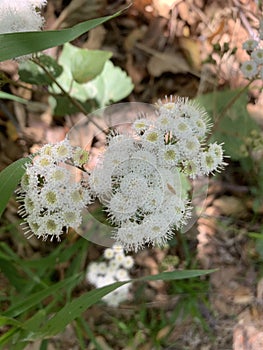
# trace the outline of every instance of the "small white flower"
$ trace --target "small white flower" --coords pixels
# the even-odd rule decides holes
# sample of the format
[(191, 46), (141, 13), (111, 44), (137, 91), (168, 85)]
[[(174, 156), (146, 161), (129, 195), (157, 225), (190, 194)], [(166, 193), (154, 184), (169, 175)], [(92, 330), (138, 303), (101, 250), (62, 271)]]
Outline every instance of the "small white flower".
[(143, 229), (143, 234), (146, 242), (153, 245), (157, 244), (158, 245), (163, 245), (165, 244), (167, 240), (171, 239), (172, 234), (171, 233), (170, 227), (167, 223), (167, 218), (159, 213), (155, 213), (146, 217), (143, 221), (142, 225)]
[(144, 118), (140, 118), (140, 119), (135, 120), (132, 125), (132, 129), (139, 135), (140, 135), (150, 128), (150, 126), (153, 124), (148, 119)]
[(59, 215), (55, 213), (56, 214), (47, 214), (40, 219), (40, 227), (36, 234), (37, 234), (38, 238), (42, 237), (43, 240), (46, 240), (49, 236), (50, 238), (51, 242), (55, 236), (58, 241), (60, 241), (60, 237), (63, 233), (62, 229), (63, 227), (63, 223)]
[(45, 186), (42, 190), (40, 195), (39, 198), (40, 203), (42, 203), (43, 208), (46, 208), (47, 210), (51, 210), (51, 211), (57, 208), (61, 209), (62, 199), (59, 191), (55, 190), (54, 190), (48, 186)]
[(87, 163), (89, 157), (89, 153), (85, 150), (79, 147), (77, 147), (73, 149), (72, 159), (75, 166), (81, 167), (85, 164)]
[(143, 147), (147, 150), (152, 150), (155, 148), (159, 149), (158, 148), (164, 145), (165, 140), (164, 139), (164, 133), (157, 129), (148, 129), (142, 136), (142, 143)]
[(160, 166), (165, 167), (172, 167), (178, 164), (180, 157), (179, 147), (175, 144), (168, 144), (170, 145), (166, 145), (162, 148), (160, 150), (158, 154), (158, 159)]
[(119, 252), (115, 254), (114, 260), (120, 265), (122, 265), (125, 257), (124, 252)]
[(108, 260), (112, 259), (114, 256), (114, 250), (111, 248), (107, 248), (106, 250), (105, 248), (104, 254), (103, 252), (104, 257)]
[(80, 227), (82, 221), (82, 217), (80, 212), (75, 211), (71, 211), (69, 207), (69, 210), (63, 210), (63, 219), (66, 227), (71, 227), (76, 230)]
[(218, 146), (220, 147), (220, 145), (215, 145), (217, 146), (210, 146), (209, 149), (201, 154), (201, 164), (203, 171), (203, 173), (207, 175), (216, 171), (218, 172), (222, 169), (223, 169), (226, 164), (226, 163), (222, 161), (222, 157), (223, 155), (221, 151), (219, 150)]
[(56, 162), (63, 162), (71, 158), (73, 152), (73, 148), (70, 143), (68, 139), (64, 139), (64, 140), (58, 143), (54, 144), (53, 148), (52, 149), (52, 156)]
[(128, 223), (122, 225), (120, 228), (116, 229), (113, 235), (113, 238), (122, 245), (125, 250), (133, 250), (136, 252), (141, 248), (144, 246), (144, 238), (142, 234), (142, 229), (141, 225), (134, 223), (130, 222), (126, 222)]
[(173, 118), (169, 115), (160, 113), (160, 114), (157, 119), (155, 125), (156, 128), (165, 133), (170, 131), (172, 126), (173, 120)]
[(109, 262), (108, 267), (110, 271), (114, 274), (115, 274), (115, 273), (120, 266), (120, 265), (119, 261), (115, 260), (116, 259), (111, 259)]
[(188, 158), (192, 159), (194, 158), (199, 154), (201, 146), (199, 141), (197, 137), (195, 136), (190, 137), (192, 138), (186, 139), (182, 139), (178, 144), (178, 148), (179, 148), (181, 153)]
[(117, 277), (115, 278), (119, 281), (122, 281), (129, 280), (129, 275), (126, 269), (120, 268), (116, 271), (115, 276)]
[(107, 271), (107, 266), (106, 262), (102, 262), (98, 263), (98, 274), (103, 275), (105, 275)]
[(258, 64), (263, 64), (263, 49), (258, 49), (254, 50), (251, 54), (251, 58)]
[(179, 117), (175, 120), (172, 127), (172, 134), (177, 138), (180, 140), (181, 139), (188, 139), (192, 136), (193, 132), (191, 126), (191, 125), (188, 119)]
[(130, 256), (125, 256), (123, 261), (122, 263), (123, 267), (127, 269), (131, 269), (134, 265), (134, 259)]
[(69, 182), (70, 180), (70, 174), (68, 170), (62, 167), (58, 166), (54, 167), (53, 167), (50, 172), (47, 173), (46, 180), (51, 186), (57, 188), (57, 186), (59, 186)]
[(242, 63), (241, 68), (240, 67), (242, 74), (243, 72), (244, 77), (249, 79), (253, 78), (257, 75), (258, 69), (258, 67), (255, 61), (251, 60), (250, 60)]
[(243, 49), (249, 52), (252, 52), (258, 45), (258, 41), (253, 39), (249, 39), (243, 43), (242, 46)]

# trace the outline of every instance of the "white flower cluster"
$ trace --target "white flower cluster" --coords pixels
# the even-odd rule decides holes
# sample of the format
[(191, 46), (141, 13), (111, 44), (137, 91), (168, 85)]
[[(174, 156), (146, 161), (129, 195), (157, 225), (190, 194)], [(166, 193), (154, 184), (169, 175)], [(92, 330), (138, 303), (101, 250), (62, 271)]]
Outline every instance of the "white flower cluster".
[(33, 235), (44, 240), (50, 237), (51, 241), (55, 236), (59, 241), (61, 234), (68, 232), (69, 227), (76, 229), (80, 226), (82, 219), (81, 213), (83, 208), (91, 202), (89, 191), (76, 181), (71, 171), (65, 165), (66, 162), (70, 162), (75, 166), (80, 167), (87, 162), (88, 155), (86, 151), (78, 147), (72, 147), (68, 140), (68, 138), (56, 144), (48, 144), (41, 148), (38, 155), (33, 160), (33, 162), (26, 165), (26, 171), (21, 180), (20, 187), (18, 191), (18, 201), (22, 202), (18, 212), (25, 220), (27, 231), (24, 233), (30, 237)]
[(250, 79), (263, 79), (263, 49), (260, 43), (261, 40), (263, 40), (263, 20), (261, 20), (260, 23), (259, 34), (259, 38), (258, 40), (254, 39), (250, 39), (244, 42), (242, 46), (245, 51), (246, 49), (246, 51), (250, 57), (250, 59), (242, 63), (241, 68), (240, 68), (245, 78)]
[(157, 105), (157, 118), (152, 120), (142, 117), (136, 120), (132, 125), (133, 134), (116, 134), (109, 137), (108, 144), (97, 165), (92, 171), (89, 178), (89, 184), (92, 194), (99, 199), (104, 206), (110, 221), (116, 228), (112, 237), (127, 250), (132, 250), (136, 251), (146, 245), (162, 245), (171, 238), (173, 229), (180, 229), (190, 216), (190, 209), (188, 197), (182, 189), (181, 179), (183, 175), (193, 178), (218, 171), (224, 166), (222, 146), (215, 143), (205, 146), (205, 138), (210, 129), (206, 112), (193, 102), (179, 98), (175, 100), (171, 99)]
[[(107, 248), (104, 252), (104, 257), (106, 260), (106, 262), (93, 262), (88, 266), (87, 271), (86, 278), (88, 282), (89, 282), (98, 288), (111, 284), (118, 281), (125, 281), (130, 279), (129, 270), (134, 266), (134, 259), (130, 256), (126, 256), (124, 252), (122, 247), (118, 245), (115, 245), (111, 248)], [(113, 307), (117, 307), (120, 303), (128, 299), (130, 284), (125, 284), (103, 297), (102, 300), (108, 305)]]
[(0, 34), (7, 33), (19, 32), (32, 31), (37, 31), (42, 29), (44, 22), (44, 18), (40, 15), (39, 9), (46, 5), (47, 1), (48, 0), (0, 0)]

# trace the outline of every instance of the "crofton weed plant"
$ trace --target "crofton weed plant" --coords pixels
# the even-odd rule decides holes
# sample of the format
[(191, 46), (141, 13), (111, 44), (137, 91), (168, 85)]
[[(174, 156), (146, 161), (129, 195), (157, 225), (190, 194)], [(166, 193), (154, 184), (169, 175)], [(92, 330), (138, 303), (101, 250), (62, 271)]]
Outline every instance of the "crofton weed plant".
[[(133, 87), (130, 78), (110, 61), (111, 53), (107, 52), (79, 49), (68, 43), (87, 31), (117, 16), (121, 13), (83, 22), (71, 28), (53, 31), (43, 30), (44, 20), (40, 12), (48, 1), (11, 1), (1, 0), (0, 5), (0, 60), (15, 59), (19, 62), (19, 72), (22, 83), (31, 83), (48, 95), (51, 108), (59, 115), (81, 112), (88, 125), (93, 124), (105, 137), (105, 146), (94, 161), (88, 149), (72, 142), (70, 133), (60, 142), (43, 146), (34, 154), (16, 161), (0, 173), (0, 215), (2, 215), (14, 191), (19, 205), (18, 213), (23, 219), (22, 225), (27, 238), (40, 238), (43, 245), (54, 245), (54, 250), (46, 257), (24, 261), (4, 243), (0, 246), (0, 262), (2, 270), (14, 287), (11, 298), (7, 298), (0, 320), (5, 329), (0, 339), (0, 346), (10, 345), (12, 349), (22, 349), (30, 341), (41, 340), (44, 349), (47, 339), (63, 331), (67, 325), (74, 324), (81, 348), (85, 349), (84, 332), (93, 337), (87, 323), (83, 321), (82, 314), (91, 306), (101, 300), (111, 307), (118, 307), (120, 303), (130, 298), (131, 281), (141, 282), (161, 280), (166, 281), (198, 277), (213, 272), (209, 270), (175, 270), (131, 279), (134, 260), (127, 252), (136, 253), (146, 247), (166, 247), (177, 231), (184, 231), (192, 217), (191, 197), (186, 184), (200, 177), (207, 177), (223, 170), (226, 165), (223, 142), (212, 140), (213, 120), (207, 110), (198, 103), (187, 98), (166, 97), (150, 107), (154, 112), (151, 118), (138, 107), (136, 119), (126, 124), (125, 132), (118, 129), (121, 122), (108, 128), (102, 127), (92, 113), (98, 108), (103, 108), (107, 116), (107, 106), (128, 96)], [(94, 206), (102, 208), (110, 234), (105, 241), (104, 261), (90, 263), (86, 271), (87, 250), (90, 242), (82, 237), (66, 246), (67, 234), (73, 230), (79, 232), (83, 226), (83, 213), (88, 209), (92, 215)], [(52, 266), (70, 261), (69, 267), (62, 280), (53, 284)], [(97, 288), (76, 297), (73, 291), (83, 279)], [(64, 45), (60, 58), (56, 60), (39, 52), (58, 45)], [(261, 54), (259, 49), (250, 55), (258, 63), (242, 66), (242, 72), (254, 70), (255, 64), (261, 65), (258, 58)], [(2, 91), (0, 97), (26, 104), (27, 100)], [(1, 74), (1, 84), (20, 84)], [(222, 109), (225, 113), (241, 95), (235, 97)], [(23, 282), (23, 278), (32, 279), (32, 284)], [(256, 75), (245, 74), (249, 78), (254, 79)], [(52, 299), (51, 303), (45, 302), (48, 298)], [(115, 244), (108, 245), (109, 240)]]

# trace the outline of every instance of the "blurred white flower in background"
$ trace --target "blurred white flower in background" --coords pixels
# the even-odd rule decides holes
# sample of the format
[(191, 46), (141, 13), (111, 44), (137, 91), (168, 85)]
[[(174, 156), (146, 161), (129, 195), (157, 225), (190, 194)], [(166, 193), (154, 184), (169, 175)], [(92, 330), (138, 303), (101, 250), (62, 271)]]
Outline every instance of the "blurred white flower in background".
[[(106, 261), (98, 262), (93, 262), (88, 265), (87, 270), (86, 276), (86, 280), (93, 285), (98, 288), (114, 283), (114, 282), (130, 280), (131, 278), (129, 272), (129, 270), (133, 267), (134, 263), (132, 256), (125, 255), (123, 248), (119, 245), (115, 245), (111, 248), (106, 248), (103, 255)], [(119, 304), (129, 298), (129, 294), (130, 284), (126, 283), (112, 292), (103, 297), (102, 299), (108, 306), (115, 307), (119, 306)]]
[(45, 0), (0, 0), (0, 34), (7, 33), (24, 32), (33, 31), (37, 31), (41, 30), (44, 24), (44, 19), (39, 11), (42, 7), (46, 5), (47, 1)]

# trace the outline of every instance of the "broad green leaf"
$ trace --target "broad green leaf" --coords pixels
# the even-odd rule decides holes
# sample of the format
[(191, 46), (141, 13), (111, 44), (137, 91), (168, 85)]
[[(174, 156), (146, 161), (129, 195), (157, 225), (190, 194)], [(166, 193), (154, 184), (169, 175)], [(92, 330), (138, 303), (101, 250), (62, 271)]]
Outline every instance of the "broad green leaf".
[[(247, 93), (243, 92), (231, 107), (227, 110), (225, 114), (219, 122), (215, 131), (211, 138), (211, 141), (223, 142), (224, 144), (225, 153), (230, 156), (234, 160), (239, 160), (244, 157), (240, 149), (246, 137), (248, 137), (251, 131), (255, 129), (258, 130), (259, 128), (255, 121), (250, 117), (247, 111)], [(213, 121), (216, 122), (216, 119), (232, 99), (236, 97), (240, 90), (227, 90), (225, 91), (219, 91), (199, 96), (196, 100), (205, 108)]]
[[(21, 80), (27, 83), (38, 85), (48, 85), (53, 83), (53, 81), (40, 66), (32, 61), (28, 60), (23, 62), (19, 66), (19, 75)], [(41, 64), (45, 66), (45, 67), (54, 78), (56, 78), (62, 73), (63, 69), (56, 61), (56, 60), (51, 57), (47, 55), (41, 55), (38, 59)]]
[(90, 98), (95, 98), (97, 101), (100, 107), (104, 107), (112, 103), (117, 102), (121, 100), (130, 94), (134, 87), (131, 78), (123, 70), (118, 67), (114, 66), (111, 61), (107, 61), (101, 74), (96, 78), (92, 81), (86, 84), (86, 89)]
[(150, 276), (146, 276), (141, 278), (129, 281), (119, 282), (96, 289), (88, 292), (75, 299), (69, 303), (64, 306), (56, 315), (49, 320), (47, 322), (41, 330), (41, 332), (33, 334), (31, 339), (37, 339), (40, 337), (52, 336), (62, 331), (66, 326), (68, 324), (78, 317), (91, 306), (100, 301), (102, 297), (118, 288), (123, 285), (131, 282), (159, 280), (176, 280), (189, 278), (196, 277), (208, 274), (216, 270), (188, 270), (177, 271), (176, 271), (160, 273), (160, 274)]
[(71, 63), (71, 71), (73, 78), (77, 83), (82, 84), (94, 79), (96, 77), (101, 73), (104, 67), (106, 61), (112, 56), (111, 52), (100, 50), (95, 50), (79, 49), (78, 47), (76, 52), (72, 58)]
[(14, 101), (24, 104), (28, 104), (29, 102), (29, 101), (20, 97), (4, 92), (0, 91), (0, 99), (5, 99)]
[[(80, 84), (74, 81), (71, 71), (71, 63), (79, 49), (67, 42), (63, 47), (58, 63), (63, 67), (63, 72), (57, 79), (58, 83), (73, 97), (82, 103), (88, 112), (95, 109), (103, 107), (113, 102), (118, 102), (129, 94), (133, 90), (133, 85), (130, 77), (127, 76), (126, 72), (122, 71), (119, 67), (115, 67), (111, 61), (106, 61), (102, 73), (88, 83)], [(61, 91), (54, 83), (50, 89), (53, 93), (60, 95), (56, 98), (52, 96), (50, 100), (55, 115), (64, 115), (68, 112), (67, 107), (74, 113), (75, 107), (65, 100), (65, 97), (60, 97)], [(92, 105), (92, 101), (95, 101), (96, 106)]]
[(49, 48), (61, 45), (65, 43), (73, 40), (97, 26), (119, 15), (122, 12), (120, 11), (112, 15), (86, 21), (78, 24), (72, 27), (67, 29), (46, 31), (24, 32), (14, 33), (0, 34), (0, 61), (3, 61), (17, 57), (29, 54), (38, 52)]
[(19, 183), (22, 177), (25, 172), (25, 164), (30, 162), (30, 158), (22, 158), (18, 160), (17, 160), (0, 172), (0, 217), (1, 217), (11, 196)]

